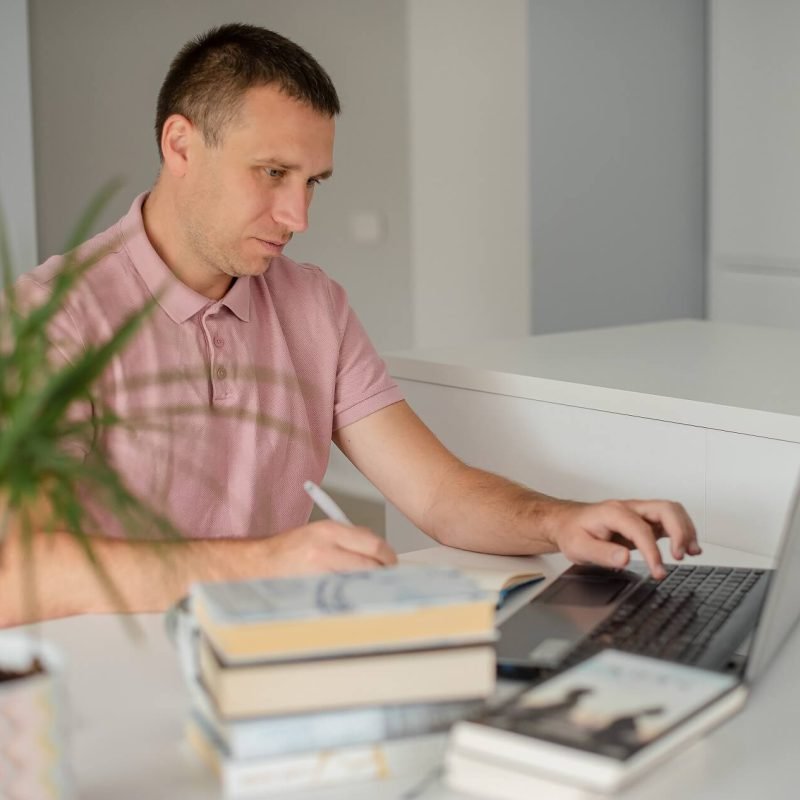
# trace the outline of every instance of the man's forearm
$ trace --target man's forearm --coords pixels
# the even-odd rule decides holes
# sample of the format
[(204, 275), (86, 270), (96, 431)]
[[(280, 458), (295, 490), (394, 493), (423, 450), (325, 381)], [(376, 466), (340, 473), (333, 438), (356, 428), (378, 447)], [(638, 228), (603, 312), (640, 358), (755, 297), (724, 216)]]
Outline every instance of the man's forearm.
[(575, 504), (535, 492), (500, 476), (461, 464), (456, 466), (442, 483), (425, 517), (424, 530), (443, 544), (480, 552), (511, 555), (529, 555), (552, 552), (558, 549), (555, 539), (560, 511)]
[[(299, 526), (265, 538), (217, 539), (146, 542), (93, 537), (91, 546), (97, 560), (119, 593), (120, 602), (107, 590), (79, 543), (65, 533), (37, 533), (32, 538), (30, 554), (25, 552), (16, 533), (11, 533), (3, 544), (0, 566), (0, 628), (32, 621), (29, 586), (35, 587), (35, 618), (44, 619), (84, 613), (163, 611), (184, 595), (193, 581), (230, 580), (294, 576), (320, 572), (371, 569), (396, 563), (396, 556), (383, 539), (366, 529), (324, 520)], [(35, 568), (35, 582), (29, 572), (32, 564)]]
[[(98, 572), (74, 538), (62, 532), (45, 533), (37, 532), (31, 539), (29, 553), (23, 546), (17, 533), (11, 530), (3, 544), (0, 568), (0, 627), (30, 622), (32, 612), (39, 620), (89, 612), (105, 613), (123, 610), (101, 580)], [(90, 541), (95, 556), (117, 590), (126, 610), (136, 612), (161, 611), (185, 594), (191, 582), (225, 577), (225, 564), (231, 561), (231, 550), (238, 542), (209, 540), (152, 543), (94, 537)]]

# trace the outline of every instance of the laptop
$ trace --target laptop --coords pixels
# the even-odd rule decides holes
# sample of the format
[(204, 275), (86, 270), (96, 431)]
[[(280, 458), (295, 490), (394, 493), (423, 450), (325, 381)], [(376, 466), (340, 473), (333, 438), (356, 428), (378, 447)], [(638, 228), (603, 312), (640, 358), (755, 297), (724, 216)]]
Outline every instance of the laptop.
[(659, 583), (652, 579), (644, 562), (634, 562), (625, 570), (615, 571), (597, 567), (573, 566), (539, 594), (500, 624), (497, 646), (498, 674), (504, 678), (544, 679), (608, 647), (715, 670), (735, 672), (751, 683), (765, 670), (800, 617), (800, 485), (796, 486), (790, 503), (775, 570), (682, 564), (666, 565), (669, 575)]

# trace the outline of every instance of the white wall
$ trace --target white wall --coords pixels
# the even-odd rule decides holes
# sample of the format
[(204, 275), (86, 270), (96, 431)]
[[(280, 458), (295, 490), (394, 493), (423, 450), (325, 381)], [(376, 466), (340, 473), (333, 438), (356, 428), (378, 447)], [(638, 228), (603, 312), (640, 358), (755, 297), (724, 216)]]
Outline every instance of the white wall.
[(800, 327), (800, 46), (800, 4), (795, 0), (716, 0), (711, 4), (710, 151), (710, 242), (708, 266), (710, 317), (720, 321)]
[(4, 0), (0, 5), (0, 107), (3, 112), (0, 116), (0, 205), (6, 221), (15, 268), (20, 272), (37, 263), (36, 228), (33, 149), (27, 0)]
[(408, 65), (410, 76), (411, 217), (413, 286), (414, 336), (416, 346), (435, 346), (500, 337), (523, 336), (530, 332), (530, 255), (528, 167), (527, 0), (504, 0), (501, 4), (476, 0), (408, 0)]
[[(531, 231), (533, 254), (533, 332), (543, 333), (704, 315), (706, 8), (702, 0), (530, 0), (530, 63)], [(750, 3), (758, 15), (760, 3)]]

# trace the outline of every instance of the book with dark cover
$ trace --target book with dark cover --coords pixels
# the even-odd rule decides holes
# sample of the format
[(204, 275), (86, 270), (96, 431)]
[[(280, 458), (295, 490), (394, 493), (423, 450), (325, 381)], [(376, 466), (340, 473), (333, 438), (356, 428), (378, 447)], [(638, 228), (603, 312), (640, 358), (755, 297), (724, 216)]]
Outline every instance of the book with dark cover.
[(449, 750), (458, 756), (453, 763), (484, 761), (506, 770), (607, 791), (625, 784), (680, 747), (687, 744), (737, 710), (744, 702), (746, 691), (738, 677), (608, 649), (520, 695), (514, 703), (476, 722), (457, 722), (451, 735)]

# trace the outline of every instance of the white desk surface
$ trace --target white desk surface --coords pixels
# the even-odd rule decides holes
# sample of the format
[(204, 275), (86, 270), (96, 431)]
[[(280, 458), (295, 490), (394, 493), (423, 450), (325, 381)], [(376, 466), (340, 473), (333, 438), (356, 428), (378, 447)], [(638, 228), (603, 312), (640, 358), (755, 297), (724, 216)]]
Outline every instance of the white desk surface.
[(800, 370), (795, 368), (800, 347), (800, 331), (693, 320), (674, 321), (484, 342), (468, 345), (390, 353), (383, 355), (394, 378), (431, 383), (749, 434), (800, 442)]
[[(177, 656), (165, 634), (162, 614), (137, 616), (146, 636), (143, 642), (132, 641), (115, 616), (87, 616), (49, 622), (41, 626), (43, 635), (63, 648), (68, 664), (67, 683), (72, 715), (72, 760), (81, 800), (208, 800), (220, 796), (217, 784), (183, 743), (183, 727), (189, 700), (181, 678)], [(644, 800), (704, 799), (751, 800), (767, 792), (770, 799), (797, 797), (796, 733), (800, 712), (800, 694), (795, 689), (797, 668), (800, 663), (800, 636), (794, 635), (742, 713), (632, 787), (623, 797)], [(309, 793), (294, 793), (286, 797), (334, 800), (399, 800), (439, 763), (447, 737), (440, 735), (395, 742), (388, 751), (394, 776), (384, 781), (349, 784)], [(501, 565), (543, 569), (551, 579), (567, 565), (562, 556), (528, 559), (488, 556), (437, 547), (409, 555), (407, 560), (431, 563)], [(702, 560), (711, 563), (768, 565), (768, 559), (708, 545)], [(465, 796), (447, 789), (436, 778), (416, 800), (454, 800)]]

